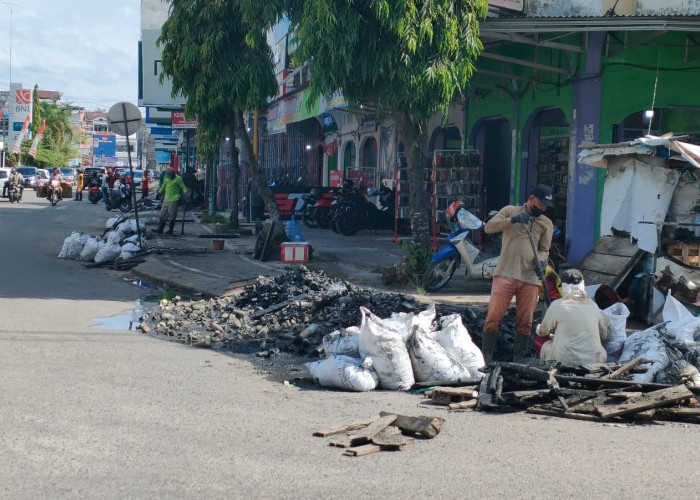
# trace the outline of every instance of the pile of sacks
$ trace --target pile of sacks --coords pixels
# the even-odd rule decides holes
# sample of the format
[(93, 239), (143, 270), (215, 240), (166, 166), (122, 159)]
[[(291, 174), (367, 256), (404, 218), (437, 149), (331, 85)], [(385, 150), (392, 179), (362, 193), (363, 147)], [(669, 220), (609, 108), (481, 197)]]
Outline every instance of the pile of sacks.
[(391, 390), (408, 390), (416, 382), (457, 382), (483, 378), (483, 374), (478, 370), (484, 366), (483, 354), (473, 342), (459, 314), (444, 316), (437, 322), (434, 306), (419, 313), (394, 313), (386, 319), (380, 319), (365, 307), (361, 307), (361, 325), (332, 332), (323, 338), (323, 350), (327, 358), (306, 364), (313, 378), (319, 385), (353, 391), (369, 391), (378, 387)]
[[(106, 224), (106, 228), (111, 229), (101, 237), (92, 236), (79, 232), (74, 232), (65, 239), (58, 257), (65, 259), (93, 262), (100, 264), (112, 262), (116, 260), (123, 261), (131, 259), (140, 249), (138, 240), (136, 220), (130, 219), (119, 223), (120, 218), (110, 218)], [(141, 222), (141, 232), (145, 231), (145, 223)]]

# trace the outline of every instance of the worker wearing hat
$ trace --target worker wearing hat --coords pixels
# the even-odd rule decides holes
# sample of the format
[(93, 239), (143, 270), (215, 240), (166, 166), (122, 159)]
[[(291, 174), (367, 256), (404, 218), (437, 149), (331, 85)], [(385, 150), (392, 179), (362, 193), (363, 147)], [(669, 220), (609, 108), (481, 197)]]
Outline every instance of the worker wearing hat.
[[(492, 360), (502, 319), (507, 311), (512, 298), (516, 297), (516, 334), (514, 339), (513, 360), (517, 361), (523, 357), (528, 350), (534, 312), (538, 299), (540, 282), (537, 271), (537, 265), (544, 269), (548, 258), (553, 231), (552, 221), (544, 215), (546, 209), (554, 206), (551, 187), (544, 185), (536, 185), (522, 206), (510, 205), (503, 208), (484, 226), (484, 231), (489, 234), (502, 233), (502, 247), (497, 267), (494, 274), (488, 311), (484, 326), (482, 345), (482, 351), (487, 364)], [(530, 233), (534, 239), (537, 255), (533, 254), (530, 238)]]

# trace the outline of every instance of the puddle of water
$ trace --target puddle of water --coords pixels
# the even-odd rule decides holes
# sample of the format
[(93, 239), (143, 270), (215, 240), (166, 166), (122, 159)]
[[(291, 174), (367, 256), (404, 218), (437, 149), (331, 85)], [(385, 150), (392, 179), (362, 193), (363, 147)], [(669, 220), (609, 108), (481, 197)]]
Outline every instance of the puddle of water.
[(92, 328), (96, 329), (119, 330), (135, 330), (139, 324), (139, 317), (159, 304), (162, 299), (166, 299), (170, 300), (174, 297), (179, 295), (182, 300), (190, 300), (192, 297), (174, 290), (164, 289), (157, 288), (142, 280), (134, 280), (130, 282), (134, 285), (151, 292), (136, 302), (136, 307), (123, 313), (108, 317), (100, 317), (90, 319), (93, 323)]

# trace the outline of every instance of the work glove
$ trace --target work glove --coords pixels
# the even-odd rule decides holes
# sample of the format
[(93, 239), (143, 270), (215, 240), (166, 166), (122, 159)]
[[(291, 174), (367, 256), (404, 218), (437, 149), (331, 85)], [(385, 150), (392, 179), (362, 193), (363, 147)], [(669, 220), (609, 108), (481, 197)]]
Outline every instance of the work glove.
[(530, 215), (525, 212), (522, 212), (521, 214), (511, 217), (511, 220), (512, 224), (522, 223), (527, 225), (530, 221)]
[(536, 271), (544, 273), (546, 269), (547, 263), (545, 260), (538, 260), (537, 265), (538, 266), (536, 270)]

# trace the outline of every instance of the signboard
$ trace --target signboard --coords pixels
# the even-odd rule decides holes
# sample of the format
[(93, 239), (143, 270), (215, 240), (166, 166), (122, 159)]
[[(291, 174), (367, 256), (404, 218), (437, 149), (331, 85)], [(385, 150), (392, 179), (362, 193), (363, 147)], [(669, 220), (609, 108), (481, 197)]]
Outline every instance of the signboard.
[(171, 120), (171, 127), (174, 129), (197, 129), (197, 120), (186, 120), (184, 111), (172, 111)]
[(116, 156), (116, 136), (113, 134), (93, 134), (93, 155), (98, 157), (107, 156), (113, 157)]
[[(9, 120), (8, 126), (9, 130), (8, 144), (12, 145), (16, 142), (17, 138), (21, 131), (24, 122), (27, 116), (32, 117), (33, 107), (33, 101), (32, 97), (33, 91), (30, 89), (23, 89), (20, 83), (12, 83), (10, 89), (8, 110)], [(29, 132), (24, 138), (24, 140), (32, 138)]]
[(511, 10), (522, 12), (524, 8), (524, 0), (488, 0), (488, 4), (492, 6), (505, 8)]
[(329, 173), (329, 185), (332, 187), (341, 187), (343, 182), (343, 170), (331, 170)]

